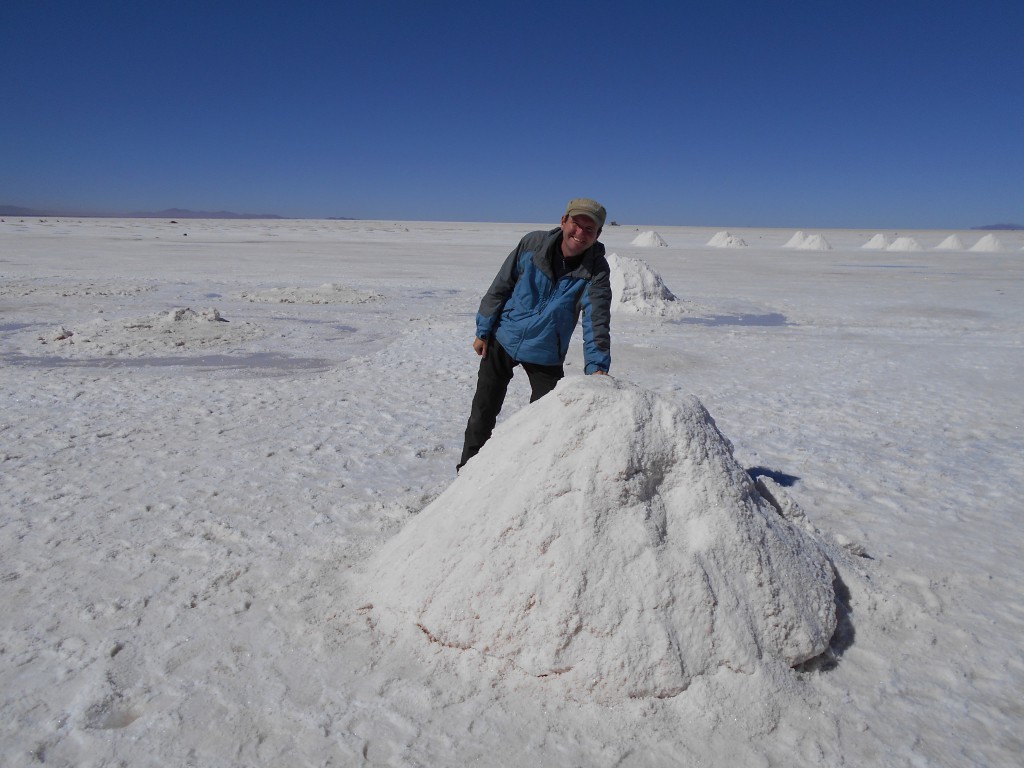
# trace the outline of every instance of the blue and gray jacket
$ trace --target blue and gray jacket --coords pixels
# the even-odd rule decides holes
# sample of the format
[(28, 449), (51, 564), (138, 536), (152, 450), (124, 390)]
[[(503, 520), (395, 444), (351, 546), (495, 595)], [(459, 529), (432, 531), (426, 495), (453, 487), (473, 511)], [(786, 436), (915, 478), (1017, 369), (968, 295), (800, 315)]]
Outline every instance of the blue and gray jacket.
[(547, 365), (560, 365), (564, 363), (572, 335), (582, 312), (585, 367), (586, 374), (610, 369), (610, 317), (611, 301), (610, 270), (603, 245), (597, 242), (583, 254), (577, 266), (557, 279), (551, 261), (552, 255), (560, 259), (562, 230), (556, 229), (528, 233), (508, 256), (481, 302), (476, 318), (476, 335), (485, 341), (494, 337), (515, 361)]

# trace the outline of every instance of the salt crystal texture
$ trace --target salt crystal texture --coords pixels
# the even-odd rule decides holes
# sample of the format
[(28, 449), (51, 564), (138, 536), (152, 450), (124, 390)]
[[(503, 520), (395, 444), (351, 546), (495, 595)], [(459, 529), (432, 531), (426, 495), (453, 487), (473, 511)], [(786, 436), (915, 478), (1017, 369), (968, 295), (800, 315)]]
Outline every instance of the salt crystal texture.
[(610, 279), (613, 298), (612, 311), (647, 315), (662, 316), (682, 312), (682, 305), (666, 285), (661, 276), (642, 260), (623, 256), (613, 253), (607, 256), (610, 268)]
[(640, 234), (632, 241), (632, 245), (648, 247), (667, 247), (668, 244), (657, 231), (645, 231)]
[(685, 690), (696, 678), (724, 668), (753, 674), (765, 664), (797, 664), (824, 652), (836, 626), (833, 566), (806, 528), (784, 519), (764, 497), (732, 455), (732, 447), (695, 396), (677, 402), (611, 377), (565, 378), (552, 393), (507, 419), (443, 494), (386, 543), (370, 563), (366, 591), (379, 618), (405, 626), (422, 641), (502, 659), (570, 696), (612, 701), (630, 697), (671, 697)]

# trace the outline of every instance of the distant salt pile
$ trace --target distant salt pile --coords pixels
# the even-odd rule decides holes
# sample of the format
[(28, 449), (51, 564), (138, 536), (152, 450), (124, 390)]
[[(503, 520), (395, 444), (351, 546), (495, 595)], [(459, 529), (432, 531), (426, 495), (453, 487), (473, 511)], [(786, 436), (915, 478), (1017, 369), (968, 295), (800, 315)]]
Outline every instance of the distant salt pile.
[(827, 251), (832, 250), (831, 245), (823, 235), (817, 234), (805, 236), (802, 243), (796, 247), (802, 250)]
[(250, 291), (244, 292), (239, 296), (252, 302), (294, 303), (299, 304), (359, 304), (374, 301), (383, 298), (379, 293), (360, 291), (344, 285), (329, 283), (316, 287), (306, 288), (296, 287), (274, 288), (261, 291)]
[(980, 238), (976, 244), (970, 248), (971, 251), (978, 252), (997, 252), (1002, 250), (1002, 244), (993, 234), (989, 233)]
[(897, 251), (910, 252), (923, 251), (924, 249), (914, 237), (903, 236), (895, 239), (886, 249), (888, 251)]
[(876, 234), (867, 242), (861, 247), (864, 249), (885, 250), (891, 243), (890, 238), (883, 233)]
[(666, 285), (661, 276), (642, 260), (623, 256), (613, 253), (606, 256), (611, 269), (610, 278), (613, 298), (612, 311), (655, 316), (662, 316), (681, 313), (683, 309), (682, 304)]
[(781, 247), (786, 248), (792, 248), (804, 250), (815, 250), (826, 251), (832, 249), (830, 244), (821, 234), (807, 235), (802, 231), (798, 231)]
[(965, 250), (965, 247), (960, 237), (956, 234), (952, 234), (945, 238), (934, 250)]
[(804, 231), (796, 231), (783, 247), (786, 248), (801, 248), (806, 238)]
[(731, 234), (727, 231), (720, 231), (713, 236), (706, 245), (722, 248), (738, 248), (747, 247), (746, 242), (740, 238)]
[(668, 244), (657, 231), (645, 231), (635, 237), (631, 243), (633, 245), (647, 247), (667, 247)]
[(733, 456), (731, 446), (696, 397), (673, 401), (618, 379), (580, 376), (564, 379), (552, 393), (509, 418), (441, 496), (412, 519), (369, 560), (363, 591), (381, 629), (457, 651), (472, 651), (465, 663), (484, 663), (478, 654), (504, 661), (570, 697), (611, 701), (640, 697), (671, 697), (685, 690), (696, 678), (728, 669), (752, 674), (771, 665), (796, 665), (825, 651), (836, 626), (833, 568), (807, 527), (784, 519), (761, 494)]

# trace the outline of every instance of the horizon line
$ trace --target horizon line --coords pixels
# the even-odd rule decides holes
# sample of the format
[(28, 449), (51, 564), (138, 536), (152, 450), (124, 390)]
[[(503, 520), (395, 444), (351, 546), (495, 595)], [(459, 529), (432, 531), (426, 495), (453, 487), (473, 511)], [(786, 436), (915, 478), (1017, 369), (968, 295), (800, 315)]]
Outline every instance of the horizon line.
[[(87, 212), (8, 205), (0, 205), (0, 216), (12, 216), (51, 218), (158, 219), (172, 218), (218, 220), (343, 221), (407, 221), (463, 223), (531, 223), (524, 221), (477, 219), (419, 219), (415, 218), (397, 219), (363, 218), (344, 216), (288, 216), (272, 213), (241, 213), (225, 210), (205, 211), (174, 207), (155, 211), (109, 212)], [(1013, 231), (1024, 230), (1024, 225), (1012, 223), (1001, 223), (960, 227), (900, 227), (813, 225), (769, 225), (765, 226), (738, 224), (679, 224), (661, 223), (660, 226), (700, 228), (732, 227), (738, 229), (790, 229), (797, 228), (843, 230), (893, 230), (897, 229), (927, 231)], [(613, 220), (606, 226), (638, 226), (630, 222), (623, 224)]]

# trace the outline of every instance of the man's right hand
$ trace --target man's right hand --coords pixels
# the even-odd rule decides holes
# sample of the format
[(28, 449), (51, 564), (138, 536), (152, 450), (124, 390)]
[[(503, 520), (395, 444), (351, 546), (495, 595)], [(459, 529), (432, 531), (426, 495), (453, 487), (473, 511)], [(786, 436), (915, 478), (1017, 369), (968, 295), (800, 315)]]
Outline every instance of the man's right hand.
[(486, 359), (488, 347), (488, 341), (478, 337), (474, 339), (473, 347), (479, 357), (480, 356)]

